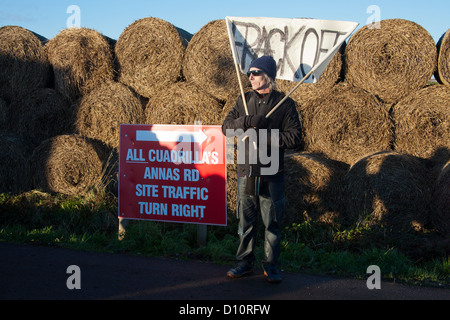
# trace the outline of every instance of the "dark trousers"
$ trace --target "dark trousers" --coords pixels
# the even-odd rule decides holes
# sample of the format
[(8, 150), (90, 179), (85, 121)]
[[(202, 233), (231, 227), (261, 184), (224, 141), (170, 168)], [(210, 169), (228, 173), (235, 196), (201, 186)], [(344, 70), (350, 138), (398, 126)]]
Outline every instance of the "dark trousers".
[(284, 184), (284, 178), (280, 181), (262, 181), (259, 196), (251, 196), (246, 194), (245, 191), (247, 177), (238, 177), (237, 185), (238, 189), (237, 206), (237, 213), (239, 220), (239, 228), (238, 232), (240, 239), (240, 244), (236, 256), (238, 261), (247, 261), (252, 263), (255, 261), (254, 250), (256, 238), (256, 224), (258, 215), (260, 214), (265, 227), (265, 239), (264, 246), (265, 258), (263, 262), (272, 265), (278, 266), (278, 259), (280, 254), (281, 242), (280, 222), (284, 215), (285, 207)]

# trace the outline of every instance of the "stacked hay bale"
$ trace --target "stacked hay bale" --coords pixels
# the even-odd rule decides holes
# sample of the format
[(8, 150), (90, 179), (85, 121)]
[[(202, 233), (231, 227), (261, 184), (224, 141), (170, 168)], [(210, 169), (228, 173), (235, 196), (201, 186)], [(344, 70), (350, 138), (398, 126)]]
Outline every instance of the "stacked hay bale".
[(381, 226), (396, 232), (421, 229), (429, 220), (429, 216), (431, 201), (431, 187), (428, 173), (420, 160), (414, 156), (388, 151), (373, 154), (362, 159), (354, 164), (349, 170), (345, 177), (344, 188), (347, 199), (346, 222), (351, 225), (358, 224), (368, 227)]
[(15, 97), (19, 96), (37, 88), (41, 88), (47, 86), (51, 74), (51, 70), (43, 43), (38, 36), (30, 31), (18, 26), (5, 26), (0, 28), (0, 96), (8, 102), (9, 102)]
[(450, 28), (440, 39), (437, 44), (438, 52), (438, 57), (437, 68), (435, 74), (435, 78), (442, 84), (450, 86)]
[(181, 76), (182, 61), (187, 44), (190, 39), (191, 35), (185, 31), (174, 26), (168, 22), (157, 18), (148, 17), (136, 21), (126, 28), (120, 36), (115, 47), (115, 51), (119, 67), (119, 81), (130, 87), (143, 97), (150, 98), (161, 90), (166, 86), (179, 80)]
[(309, 106), (301, 110), (306, 149), (310, 152), (322, 152), (333, 159), (351, 164), (368, 154), (383, 150), (390, 150), (393, 137), (392, 126), (388, 112), (376, 97), (359, 88), (344, 83), (336, 85), (326, 96), (316, 100)]
[(31, 187), (29, 164), (28, 160), (33, 149), (27, 142), (16, 136), (1, 134), (0, 137), (0, 147), (2, 151), (0, 154), (0, 193), (8, 192), (17, 193), (28, 191)]
[(374, 28), (369, 25), (358, 30), (350, 39), (347, 46), (345, 56), (346, 80), (351, 85), (362, 88), (380, 98), (386, 103), (396, 103), (410, 94), (425, 86), (435, 71), (437, 54), (435, 42), (429, 33), (421, 26), (411, 21), (400, 19), (381, 20), (379, 28)]
[(74, 101), (86, 94), (103, 83), (114, 79), (114, 64), (112, 51), (107, 39), (97, 31), (86, 28), (70, 28), (62, 31), (56, 36), (48, 42), (47, 47), (49, 60), (53, 68), (54, 73), (55, 89), (68, 99)]
[(56, 90), (49, 88), (42, 88), (27, 93), (14, 99), (9, 106), (10, 114), (14, 113), (9, 122), (8, 128), (9, 132), (14, 133), (26, 140), (35, 148), (43, 141), (57, 135), (73, 132), (73, 112), (70, 103), (60, 94)]
[[(192, 83), (216, 98), (224, 101), (228, 99), (231, 93), (239, 93), (239, 83), (237, 77), (226, 26), (225, 20), (214, 20), (202, 27), (192, 38), (187, 47), (183, 63), (183, 71), (186, 81)], [(245, 86), (249, 86), (249, 82), (246, 77), (242, 77)]]
[(61, 193), (71, 195), (85, 195), (93, 188), (101, 186), (102, 173), (104, 161), (107, 157), (103, 146), (94, 141), (84, 137), (76, 135), (60, 135), (44, 141), (35, 149), (31, 157), (31, 168), (34, 173), (34, 186), (49, 192)]
[(450, 87), (442, 85), (432, 85), (416, 92), (407, 97), (394, 106), (393, 111), (393, 120), (395, 124), (395, 150), (413, 155), (418, 157), (429, 158), (440, 148), (446, 148), (450, 150)]
[(285, 223), (289, 224), (300, 221), (312, 219), (323, 223), (334, 224), (339, 223), (344, 207), (342, 189), (342, 180), (349, 167), (346, 163), (330, 160), (321, 154), (305, 153), (288, 153), (285, 155), (286, 191), (286, 214)]
[[(64, 30), (44, 46), (38, 36), (20, 27), (0, 27), (0, 117), (3, 130), (14, 131), (35, 144), (44, 140), (33, 153), (32, 162), (36, 185), (49, 191), (81, 195), (104, 179), (108, 151), (117, 149), (119, 123), (193, 124), (197, 121), (210, 125), (220, 125), (239, 95), (239, 86), (224, 19), (211, 21), (193, 36), (161, 19), (149, 17), (136, 21), (124, 30), (113, 50), (111, 40), (93, 30), (84, 28)], [(449, 150), (449, 88), (440, 85), (422, 89), (438, 66), (435, 78), (448, 86), (449, 31), (444, 35), (438, 45), (439, 53), (428, 32), (413, 22), (399, 19), (381, 21), (381, 29), (361, 28), (333, 59), (317, 84), (302, 84), (291, 96), (297, 102), (302, 121), (307, 151), (286, 156), (287, 221), (313, 219), (333, 224), (342, 213), (348, 211), (347, 219), (371, 226), (379, 223), (398, 231), (422, 226), (427, 221), (431, 198), (431, 186), (422, 163), (415, 157), (434, 158), (438, 149)], [(0, 158), (2, 165), (0, 187), (13, 186), (16, 178), (25, 183), (30, 174), (21, 176), (23, 161), (32, 152), (15, 137), (1, 137), (4, 151), (21, 145), (25, 150), (12, 150)], [(431, 218), (439, 230), (448, 230), (445, 224), (448, 219), (448, 165), (440, 172), (433, 199), (436, 216)], [(228, 206), (234, 210), (237, 193), (235, 165), (228, 165)], [(279, 90), (288, 93), (297, 83), (278, 80)], [(51, 76), (53, 66), (55, 89), (38, 89), (47, 86)], [(440, 169), (449, 156), (445, 156), (434, 165)], [(249, 91), (249, 80), (242, 76), (245, 88)], [(109, 166), (113, 175), (117, 174), (117, 166)], [(78, 134), (65, 135), (73, 130), (73, 124)], [(394, 148), (397, 152), (378, 152)]]
[(204, 125), (220, 125), (221, 104), (217, 100), (191, 83), (185, 82), (179, 82), (167, 86), (164, 90), (150, 99), (145, 109), (145, 122), (149, 124), (166, 124), (193, 125), (196, 121), (200, 121)]
[[(59, 135), (43, 141), (35, 150), (31, 160), (33, 168), (35, 186), (51, 192), (58, 192), (71, 195), (84, 194), (92, 187), (99, 186), (102, 179), (102, 169), (103, 163), (109, 150), (101, 142), (110, 142), (106, 137), (102, 140), (96, 135), (101, 127), (103, 132), (116, 129), (117, 123), (112, 124), (105, 119), (110, 119), (120, 112), (116, 110), (117, 105), (105, 112), (104, 103), (95, 101), (96, 92), (102, 90), (99, 100), (106, 100), (115, 94), (112, 90), (129, 97), (116, 87), (108, 87), (110, 83), (114, 81), (116, 75), (114, 57), (112, 47), (114, 41), (94, 30), (86, 28), (70, 28), (62, 31), (47, 43), (48, 56), (54, 72), (54, 82), (55, 90), (67, 100), (69, 105), (66, 118), (54, 122), (56, 127), (61, 126), (67, 129), (58, 132)], [(104, 118), (99, 123), (98, 114), (102, 114)], [(99, 140), (94, 141), (85, 137), (92, 137)], [(83, 135), (69, 134), (76, 131)], [(61, 101), (60, 108), (64, 105)], [(70, 119), (70, 125), (66, 120)], [(119, 103), (116, 101), (108, 103)]]
[(81, 98), (78, 103), (76, 119), (76, 128), (79, 134), (89, 138), (98, 140), (104, 143), (111, 148), (119, 148), (119, 128), (120, 124), (138, 124), (144, 122), (144, 111), (140, 99), (131, 89), (120, 83), (110, 81), (100, 86)]
[(450, 236), (450, 159), (442, 168), (436, 181), (433, 197), (433, 209), (431, 212), (431, 222), (443, 235)]

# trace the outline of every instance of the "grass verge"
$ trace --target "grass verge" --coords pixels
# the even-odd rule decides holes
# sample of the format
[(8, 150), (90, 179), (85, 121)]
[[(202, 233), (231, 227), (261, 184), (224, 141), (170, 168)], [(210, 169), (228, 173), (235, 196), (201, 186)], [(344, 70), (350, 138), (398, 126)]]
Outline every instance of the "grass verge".
[[(199, 259), (222, 264), (233, 264), (238, 243), (237, 222), (234, 216), (230, 215), (228, 227), (218, 227), (208, 226), (207, 243), (200, 248), (197, 244), (197, 229), (195, 225), (142, 221), (135, 221), (128, 226), (126, 236), (122, 241), (118, 241), (117, 200), (113, 195), (92, 196), (87, 198), (52, 195), (36, 191), (32, 191), (18, 195), (0, 194), (0, 241), (44, 245), (53, 245), (71, 249), (168, 257), (180, 259)], [(345, 229), (308, 221), (284, 227), (280, 262), (285, 271), (308, 273), (365, 279), (367, 275), (367, 268), (371, 265), (379, 266), (384, 279), (418, 285), (436, 286), (450, 288), (450, 260), (448, 255), (450, 239), (444, 238), (432, 230), (428, 230), (407, 234), (393, 234), (381, 228), (369, 229), (359, 228)], [(263, 239), (259, 238), (256, 255), (260, 261), (263, 257)], [(262, 225), (258, 234), (263, 235)]]

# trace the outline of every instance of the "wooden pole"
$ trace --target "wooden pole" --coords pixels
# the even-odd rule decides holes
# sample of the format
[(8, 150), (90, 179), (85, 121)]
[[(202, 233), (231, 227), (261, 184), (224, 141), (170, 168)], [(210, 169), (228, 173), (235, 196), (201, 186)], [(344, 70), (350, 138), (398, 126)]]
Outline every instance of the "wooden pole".
[(241, 77), (240, 70), (239, 66), (237, 62), (235, 62), (235, 67), (238, 79), (241, 94), (242, 100), (243, 98), (244, 107), (246, 115), (249, 115), (248, 110), (248, 109), (245, 97), (245, 93), (244, 91), (242, 82)]

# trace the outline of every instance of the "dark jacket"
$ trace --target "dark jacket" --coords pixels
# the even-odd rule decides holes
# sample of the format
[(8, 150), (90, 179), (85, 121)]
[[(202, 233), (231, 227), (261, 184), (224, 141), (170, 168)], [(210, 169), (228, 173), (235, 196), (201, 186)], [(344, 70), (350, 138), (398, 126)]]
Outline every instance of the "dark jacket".
[[(298, 148), (302, 146), (302, 131), (298, 113), (296, 109), (295, 103), (290, 97), (268, 118), (271, 120), (269, 129), (278, 129), (280, 138), (279, 141), (279, 171), (277, 175), (283, 175), (284, 163), (284, 150)], [(262, 97), (255, 91), (245, 93), (249, 115), (267, 115), (285, 96), (282, 92), (274, 91)], [(246, 115), (244, 105), (240, 95), (235, 106), (226, 117), (222, 126), (222, 132), (226, 135), (226, 129), (231, 129), (236, 130), (241, 129), (245, 131), (249, 129), (246, 124)], [(247, 159), (245, 164), (238, 164), (237, 168), (239, 176), (248, 176), (251, 171)], [(248, 148), (248, 142), (245, 147)]]

